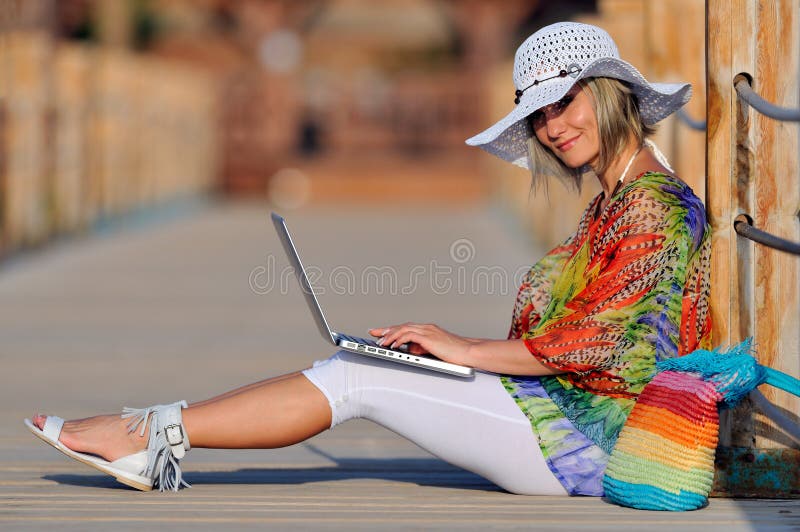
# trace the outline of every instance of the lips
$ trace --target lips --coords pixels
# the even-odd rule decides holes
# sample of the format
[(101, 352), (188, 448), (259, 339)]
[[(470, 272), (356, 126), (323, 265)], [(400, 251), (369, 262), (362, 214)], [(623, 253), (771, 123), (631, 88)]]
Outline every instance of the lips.
[(556, 145), (557, 149), (562, 152), (567, 151), (573, 147), (577, 141), (580, 135), (578, 135), (562, 143)]

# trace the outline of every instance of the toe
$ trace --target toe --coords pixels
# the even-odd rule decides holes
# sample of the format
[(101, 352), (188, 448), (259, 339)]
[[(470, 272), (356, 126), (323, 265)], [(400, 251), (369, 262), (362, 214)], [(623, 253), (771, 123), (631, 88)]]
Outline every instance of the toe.
[(46, 416), (41, 414), (36, 414), (33, 418), (32, 422), (35, 426), (41, 430), (43, 430), (46, 419)]

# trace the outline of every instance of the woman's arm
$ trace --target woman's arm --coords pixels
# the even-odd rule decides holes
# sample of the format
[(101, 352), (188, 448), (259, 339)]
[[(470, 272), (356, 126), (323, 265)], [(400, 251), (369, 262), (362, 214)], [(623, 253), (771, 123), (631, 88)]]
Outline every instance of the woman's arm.
[(547, 366), (537, 360), (531, 353), (521, 339), (512, 340), (477, 340), (469, 348), (464, 365), (487, 371), (508, 375), (517, 375), (534, 376), (553, 375), (563, 373), (563, 371)]
[(431, 354), (442, 360), (500, 374), (537, 376), (559, 374), (559, 370), (546, 366), (533, 357), (521, 339), (507, 340), (488, 340), (462, 337), (451, 333), (433, 324), (406, 323), (402, 325), (371, 329), (370, 334), (379, 337), (378, 344), (390, 348), (405, 344), (409, 344), (409, 352), (416, 354)]

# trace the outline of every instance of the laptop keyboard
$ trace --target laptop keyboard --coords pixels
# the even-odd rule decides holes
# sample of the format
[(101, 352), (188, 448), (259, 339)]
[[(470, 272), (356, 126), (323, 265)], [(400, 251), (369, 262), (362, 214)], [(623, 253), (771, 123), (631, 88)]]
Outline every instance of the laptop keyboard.
[[(342, 339), (357, 343), (363, 344), (381, 349), (390, 350), (388, 346), (382, 346), (378, 345), (376, 341), (371, 339), (356, 337), (349, 336), (341, 333), (337, 333), (338, 337)], [(407, 353), (408, 349), (406, 343), (395, 347), (392, 351)]]
[(352, 342), (359, 343), (376, 347), (380, 347), (375, 340), (369, 339), (349, 336), (341, 333), (337, 333), (338, 337)]

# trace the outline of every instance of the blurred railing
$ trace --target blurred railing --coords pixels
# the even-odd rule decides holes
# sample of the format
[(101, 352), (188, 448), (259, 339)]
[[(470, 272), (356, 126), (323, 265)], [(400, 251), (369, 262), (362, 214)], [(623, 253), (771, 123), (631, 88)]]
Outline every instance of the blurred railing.
[(38, 31), (4, 33), (0, 37), (0, 70), (4, 82), (0, 84), (0, 257), (27, 245), (38, 244), (54, 236), (87, 229), (99, 222), (204, 193), (213, 186), (217, 171), (215, 89), (210, 79), (200, 73), (165, 61), (114, 50), (54, 42), (48, 34)]
[(398, 152), (415, 155), (463, 147), (464, 138), (478, 127), (478, 106), (474, 104), (483, 96), (476, 88), (464, 84), (464, 79), (439, 75), (432, 79), (411, 77), (397, 80), (383, 90), (374, 94), (361, 92), (343, 94), (343, 101), (353, 102), (349, 105), (333, 106), (332, 124), (328, 128), (332, 147), (343, 152), (360, 152), (367, 150)]

